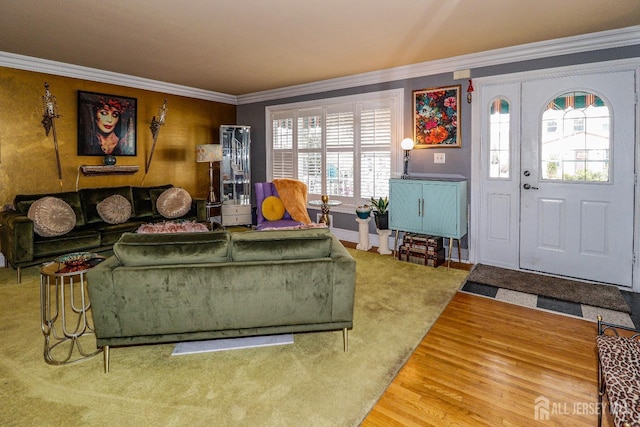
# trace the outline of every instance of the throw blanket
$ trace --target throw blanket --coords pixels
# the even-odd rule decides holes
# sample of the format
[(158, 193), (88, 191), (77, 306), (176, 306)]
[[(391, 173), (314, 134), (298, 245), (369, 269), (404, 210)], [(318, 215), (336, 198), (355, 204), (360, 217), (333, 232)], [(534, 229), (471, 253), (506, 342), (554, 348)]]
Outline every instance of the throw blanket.
[(307, 203), (307, 185), (301, 181), (290, 179), (274, 179), (273, 182), (278, 194), (284, 205), (286, 210), (294, 220), (307, 224), (312, 222), (310, 218), (306, 207)]

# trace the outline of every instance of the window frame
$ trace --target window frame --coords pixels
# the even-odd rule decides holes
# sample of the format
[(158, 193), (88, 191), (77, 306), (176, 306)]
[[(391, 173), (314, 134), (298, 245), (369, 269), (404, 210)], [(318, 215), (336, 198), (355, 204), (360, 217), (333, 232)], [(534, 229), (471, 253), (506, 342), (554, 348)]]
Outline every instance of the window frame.
[[(265, 107), (265, 134), (266, 180), (269, 181), (273, 180), (273, 120), (289, 112), (295, 111), (296, 113), (319, 109), (325, 113), (333, 107), (351, 103), (359, 110), (362, 103), (368, 103), (378, 101), (391, 101), (391, 109), (390, 178), (399, 178), (402, 171), (403, 153), (399, 143), (403, 139), (404, 95), (404, 89), (393, 89), (391, 90), (381, 91), (337, 97), (323, 98), (307, 101), (272, 105)], [(356, 206), (370, 201), (359, 196), (361, 181), (360, 171), (357, 167), (354, 171), (354, 197), (344, 197), (330, 196), (333, 199), (342, 201), (342, 205), (332, 208), (332, 211), (343, 212), (353, 212)], [(293, 174), (297, 177), (298, 154), (297, 141), (293, 142)], [(355, 145), (358, 151), (360, 146), (360, 124), (358, 119), (355, 134), (356, 140)], [(323, 128), (322, 150), (325, 154), (327, 149), (326, 140), (326, 130)], [(297, 114), (293, 114), (293, 127), (297, 126)], [(326, 170), (323, 163), (322, 172), (326, 177)], [(359, 165), (359, 158), (355, 161), (355, 165)], [(360, 150), (355, 155), (359, 157)]]

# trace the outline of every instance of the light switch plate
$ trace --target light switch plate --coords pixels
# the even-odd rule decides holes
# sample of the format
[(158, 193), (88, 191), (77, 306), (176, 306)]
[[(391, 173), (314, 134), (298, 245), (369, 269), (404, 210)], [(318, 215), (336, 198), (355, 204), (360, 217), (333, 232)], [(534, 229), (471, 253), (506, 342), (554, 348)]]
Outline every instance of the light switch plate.
[(440, 163), (444, 164), (445, 162), (445, 153), (434, 153), (434, 163)]

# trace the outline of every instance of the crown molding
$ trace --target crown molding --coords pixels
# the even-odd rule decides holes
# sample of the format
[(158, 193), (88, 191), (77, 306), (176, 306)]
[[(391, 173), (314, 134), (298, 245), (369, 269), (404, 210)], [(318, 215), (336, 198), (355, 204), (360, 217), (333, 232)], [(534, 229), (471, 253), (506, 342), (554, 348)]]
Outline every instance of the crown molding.
[(421, 63), (315, 82), (238, 96), (237, 101), (238, 105), (260, 102), (329, 91), (427, 76), (459, 70), (469, 69), (571, 54), (640, 44), (640, 25), (619, 29), (515, 46)]
[(102, 70), (0, 51), (0, 66), (124, 86), (210, 101), (236, 105), (248, 104), (368, 85), (408, 79), (462, 70), (557, 56), (640, 44), (640, 25), (630, 27), (510, 47), (438, 60), (403, 66), (354, 75), (237, 96)]
[(123, 74), (86, 67), (0, 51), (0, 66), (61, 76), (74, 78), (141, 89), (198, 99), (236, 105), (237, 100), (236, 96), (164, 82)]

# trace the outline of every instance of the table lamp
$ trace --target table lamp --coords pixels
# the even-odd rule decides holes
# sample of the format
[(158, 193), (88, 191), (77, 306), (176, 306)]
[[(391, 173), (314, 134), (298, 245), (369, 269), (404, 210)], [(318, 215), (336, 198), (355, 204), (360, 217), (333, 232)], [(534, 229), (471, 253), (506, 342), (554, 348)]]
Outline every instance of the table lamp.
[(406, 138), (401, 141), (401, 147), (404, 151), (404, 167), (403, 172), (402, 179), (409, 179), (408, 168), (409, 161), (410, 157), (410, 152), (414, 146), (414, 142), (411, 138)]
[(197, 162), (209, 162), (209, 179), (210, 183), (209, 190), (208, 202), (212, 203), (216, 202), (216, 197), (214, 187), (214, 174), (213, 163), (216, 162), (222, 161), (222, 145), (206, 144), (197, 146)]

